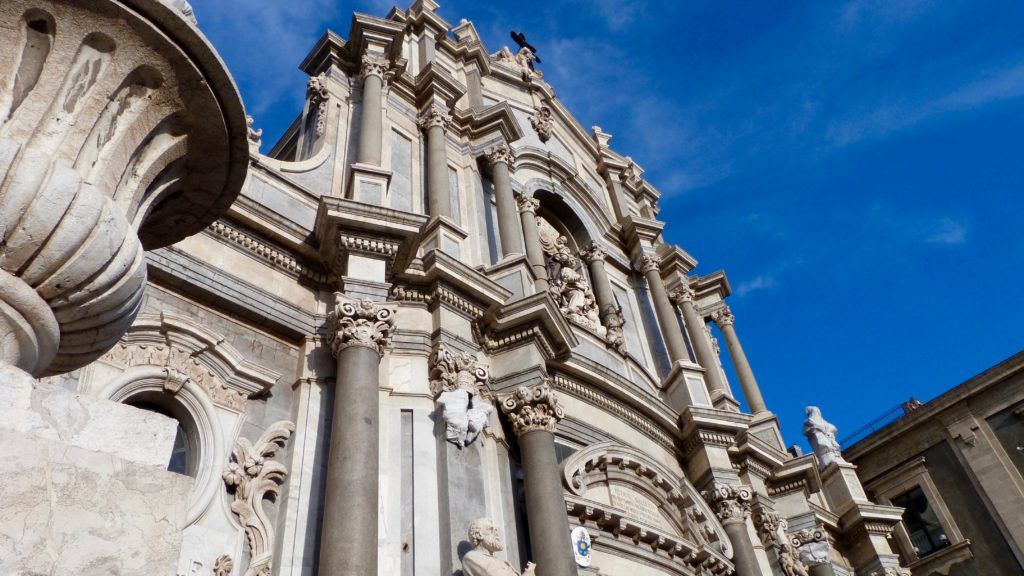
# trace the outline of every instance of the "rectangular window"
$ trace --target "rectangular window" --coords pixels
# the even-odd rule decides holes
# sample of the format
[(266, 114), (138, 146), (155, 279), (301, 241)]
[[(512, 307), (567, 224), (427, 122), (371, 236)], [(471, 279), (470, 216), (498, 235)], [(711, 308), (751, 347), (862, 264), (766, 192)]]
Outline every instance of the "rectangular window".
[(892, 505), (904, 508), (903, 521), (912, 543), (916, 550), (919, 557), (924, 557), (951, 544), (943, 529), (923, 490), (918, 486), (905, 493), (892, 499)]

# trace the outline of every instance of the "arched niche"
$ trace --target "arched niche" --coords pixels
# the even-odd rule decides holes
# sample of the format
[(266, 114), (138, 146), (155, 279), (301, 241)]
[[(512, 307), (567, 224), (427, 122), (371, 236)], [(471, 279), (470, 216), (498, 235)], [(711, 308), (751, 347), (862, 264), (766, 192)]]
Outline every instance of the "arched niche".
[(708, 505), (689, 481), (637, 450), (611, 441), (591, 445), (576, 452), (563, 462), (563, 481), (567, 492), (567, 506), (580, 515), (581, 521), (593, 521), (598, 527), (619, 537), (628, 535), (638, 544), (648, 544), (693, 567), (699, 567), (713, 574), (725, 574), (731, 572), (732, 549), (725, 531)]

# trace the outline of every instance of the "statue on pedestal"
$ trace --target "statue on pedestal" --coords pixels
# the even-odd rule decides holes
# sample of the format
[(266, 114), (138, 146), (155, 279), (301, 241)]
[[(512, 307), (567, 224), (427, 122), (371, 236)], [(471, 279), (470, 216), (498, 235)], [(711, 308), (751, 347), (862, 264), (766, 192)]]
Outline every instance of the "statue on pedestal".
[[(468, 538), (474, 549), (467, 553), (462, 560), (464, 576), (520, 576), (519, 572), (506, 560), (493, 555), (496, 552), (503, 550), (504, 546), (497, 528), (491, 520), (486, 518), (482, 518), (471, 522), (468, 532)], [(521, 576), (534, 576), (536, 565), (530, 561)]]
[(823, 469), (833, 462), (846, 463), (841, 454), (841, 447), (836, 438), (837, 428), (822, 418), (820, 409), (814, 405), (806, 408), (807, 419), (804, 424), (803, 431), (819, 461), (819, 466)]

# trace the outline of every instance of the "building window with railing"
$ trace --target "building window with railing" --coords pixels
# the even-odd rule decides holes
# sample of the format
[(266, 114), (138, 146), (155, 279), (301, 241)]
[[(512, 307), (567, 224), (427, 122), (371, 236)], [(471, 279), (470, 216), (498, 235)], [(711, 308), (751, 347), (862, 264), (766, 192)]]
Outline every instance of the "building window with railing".
[(949, 546), (950, 542), (937, 516), (926, 495), (919, 485), (909, 491), (892, 498), (892, 505), (904, 508), (903, 521), (909, 537), (918, 557), (924, 557), (942, 548)]

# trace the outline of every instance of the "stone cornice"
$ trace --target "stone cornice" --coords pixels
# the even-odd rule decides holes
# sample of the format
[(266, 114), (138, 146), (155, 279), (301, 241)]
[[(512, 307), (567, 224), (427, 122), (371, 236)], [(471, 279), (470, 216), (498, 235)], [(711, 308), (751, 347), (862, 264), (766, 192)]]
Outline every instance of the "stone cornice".
[(326, 285), (333, 283), (337, 280), (327, 272), (301, 262), (292, 255), (224, 220), (218, 220), (207, 228), (208, 232), (231, 243), (246, 252), (280, 270), (297, 278), (304, 278), (317, 284)]
[(447, 71), (439, 67), (432, 61), (421, 69), (415, 79), (414, 86), (417, 107), (421, 109), (436, 101), (442, 103), (449, 109), (453, 108), (458, 101), (466, 92), (467, 88), (450, 75)]
[(532, 342), (538, 344), (545, 356), (549, 359), (556, 358), (568, 353), (577, 345), (578, 341), (567, 321), (549, 295), (545, 293), (534, 295), (508, 303), (493, 311), (486, 314), (476, 325), (480, 342), (489, 352), (521, 346)]
[(392, 269), (402, 270), (413, 255), (412, 251), (421, 229), (427, 222), (426, 216), (404, 212), (345, 199), (325, 196), (321, 198), (316, 217), (314, 232), (320, 244), (321, 258), (328, 268), (334, 270), (338, 269), (340, 256), (350, 252), (363, 253), (387, 260)]
[[(441, 301), (456, 305), (455, 307), (470, 314), (473, 319), (481, 317), (485, 312), (501, 305), (511, 296), (511, 292), (488, 278), (480, 272), (447, 253), (436, 250), (430, 250), (417, 262), (418, 266), (411, 266), (396, 278), (402, 285), (396, 287), (396, 299), (406, 299), (405, 295), (417, 292), (430, 295), (431, 302)], [(411, 296), (407, 299), (427, 302), (427, 298)], [(397, 295), (400, 290), (403, 296)]]
[(472, 141), (483, 142), (493, 137), (500, 137), (503, 142), (507, 144), (517, 141), (524, 136), (521, 128), (516, 120), (511, 107), (507, 102), (501, 102), (480, 110), (473, 110), (457, 109), (452, 112), (455, 124), (460, 127), (461, 133)]
[(787, 460), (773, 470), (772, 474), (767, 480), (769, 494), (778, 494), (805, 487), (812, 493), (820, 491), (822, 484), (819, 471), (812, 453), (804, 456)]
[(702, 276), (696, 276), (691, 278), (691, 285), (696, 292), (699, 300), (710, 298), (716, 301), (723, 301), (732, 294), (731, 287), (726, 276), (724, 271), (719, 270)]
[(666, 428), (651, 418), (644, 416), (639, 409), (627, 404), (592, 386), (561, 375), (555, 375), (552, 379), (553, 384), (561, 390), (608, 411), (632, 425), (658, 442), (670, 452), (675, 451), (675, 443), (673, 437), (674, 431)]

